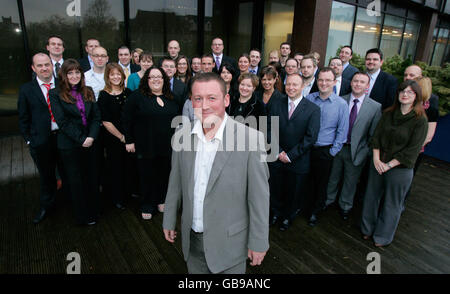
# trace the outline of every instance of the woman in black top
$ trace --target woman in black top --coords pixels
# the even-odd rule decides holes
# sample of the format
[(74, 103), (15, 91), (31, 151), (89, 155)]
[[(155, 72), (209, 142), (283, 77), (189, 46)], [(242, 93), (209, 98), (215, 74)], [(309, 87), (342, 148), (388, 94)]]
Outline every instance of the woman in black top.
[(132, 92), (129, 88), (125, 88), (125, 81), (126, 77), (120, 65), (116, 63), (110, 63), (106, 65), (104, 77), (105, 81), (105, 88), (100, 92), (98, 102), (102, 117), (102, 123), (106, 130), (105, 135), (106, 162), (110, 189), (109, 189), (113, 203), (118, 209), (125, 209), (124, 202), (127, 194), (131, 191), (133, 168), (132, 159), (126, 151), (124, 131), (122, 125), (122, 115), (125, 102)]
[(277, 103), (275, 101), (279, 100), (284, 96), (275, 88), (275, 84), (277, 80), (277, 73), (274, 67), (266, 66), (261, 69), (260, 78), (262, 89), (255, 92), (257, 99), (264, 105), (265, 113), (269, 113), (269, 111), (273, 103)]
[(66, 59), (58, 74), (59, 87), (49, 91), (52, 112), (59, 129), (57, 136), (57, 144), (58, 152), (62, 159), (63, 167), (68, 183), (68, 188), (72, 201), (76, 223), (92, 225), (96, 223), (98, 211), (99, 188), (98, 179), (96, 141), (100, 128), (100, 114), (92, 88), (85, 86), (83, 71), (79, 63), (73, 59)]
[(171, 122), (174, 117), (180, 114), (179, 106), (173, 97), (170, 87), (170, 82), (166, 74), (161, 68), (153, 67), (147, 70), (142, 79), (138, 91), (134, 92), (127, 100), (125, 106), (123, 120), (127, 152), (135, 152), (137, 156), (141, 192), (143, 199), (141, 208), (143, 219), (151, 219), (152, 215), (156, 213), (156, 206), (161, 213), (164, 209), (164, 204), (170, 170), (171, 146), (171, 140), (174, 130), (171, 126)]
[[(255, 89), (257, 88), (259, 83), (259, 79), (256, 75), (248, 73), (244, 73), (239, 76), (238, 80), (239, 86), (239, 98), (238, 98), (231, 102), (230, 111), (230, 115), (235, 117), (235, 119), (242, 122), (245, 119), (250, 116), (255, 117), (257, 123), (260, 116), (266, 115), (262, 102), (259, 101), (254, 94)], [(257, 128), (258, 124), (251, 127)]]
[(218, 72), (221, 78), (225, 81), (226, 85), (227, 92), (230, 96), (230, 103), (236, 99), (239, 98), (239, 93), (237, 85), (238, 74), (237, 73), (233, 66), (229, 63), (225, 62), (223, 62), (220, 67)]
[(176, 60), (176, 66), (177, 70), (174, 76), (177, 80), (178, 79), (184, 83), (184, 84), (189, 85), (190, 80), (192, 77), (192, 75), (190, 67), (189, 60), (186, 56), (182, 55), (179, 55)]

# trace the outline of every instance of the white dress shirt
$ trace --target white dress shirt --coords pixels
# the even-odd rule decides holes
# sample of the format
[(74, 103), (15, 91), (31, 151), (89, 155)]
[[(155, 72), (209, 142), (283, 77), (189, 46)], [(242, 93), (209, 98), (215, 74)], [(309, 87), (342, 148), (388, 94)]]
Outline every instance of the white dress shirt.
[(216, 68), (217, 66), (216, 58), (219, 57), (220, 65), (222, 64), (223, 57), (223, 53), (219, 55), (215, 55), (213, 52), (214, 61), (216, 64), (215, 63)]
[(379, 69), (379, 70), (372, 74), (368, 73), (367, 74), (369, 75), (370, 79), (370, 86), (367, 94), (370, 96), (370, 94), (374, 85), (375, 82), (378, 76), (381, 71), (381, 69)]
[[(37, 77), (36, 78), (38, 83), (43, 94), (44, 99), (46, 104), (48, 104), (47, 99), (47, 88), (43, 85), (46, 84), (46, 83), (41, 80)], [(51, 131), (58, 130), (59, 128), (56, 122), (51, 121)], [(55, 88), (55, 80), (53, 76), (50, 82), (51, 87), (51, 89)]]
[(342, 83), (342, 76), (338, 76), (340, 77), (336, 77), (336, 82), (337, 80), (335, 87), (336, 85), (336, 95), (341, 96), (339, 95)]
[(60, 65), (60, 69), (64, 62), (64, 59), (62, 58), (58, 61), (54, 61), (56, 60), (51, 59), (53, 66), (53, 75), (56, 79), (58, 77), (58, 73), (56, 71), (56, 63), (59, 63)]
[(95, 73), (92, 67), (91, 69), (84, 73), (85, 77), (85, 82), (86, 86), (91, 86), (94, 92), (96, 101), (98, 100), (99, 92), (104, 89), (105, 85), (104, 77), (104, 73)]
[(195, 134), (198, 138), (197, 150), (196, 154), (194, 170), (194, 189), (193, 212), (193, 216), (192, 229), (197, 233), (203, 232), (203, 216), (204, 200), (209, 179), (216, 153), (220, 143), (223, 139), (223, 133), (227, 119), (227, 114), (225, 114), (224, 118), (213, 139), (211, 140), (207, 140), (203, 132), (202, 124), (200, 120), (196, 120), (191, 134)]
[(362, 97), (356, 98), (352, 93), (350, 97), (349, 105), (349, 115), (354, 104), (353, 101), (356, 99), (358, 99), (357, 110), (357, 114), (358, 114), (360, 110), (365, 97), (365, 95), (360, 96)]
[(312, 78), (314, 79), (312, 79), (310, 84), (305, 86), (302, 92), (302, 96), (305, 97), (309, 95), (313, 85), (315, 81), (315, 77)]
[[(289, 96), (288, 99), (288, 114), (291, 110), (291, 107), (290, 102), (293, 102), (294, 104), (294, 109), (292, 113), (293, 114), (298, 105), (301, 101), (303, 98), (303, 96), (299, 96), (301, 97), (295, 100), (292, 100)], [(286, 155), (286, 156), (289, 162), (291, 162), (291, 161), (287, 154)]]

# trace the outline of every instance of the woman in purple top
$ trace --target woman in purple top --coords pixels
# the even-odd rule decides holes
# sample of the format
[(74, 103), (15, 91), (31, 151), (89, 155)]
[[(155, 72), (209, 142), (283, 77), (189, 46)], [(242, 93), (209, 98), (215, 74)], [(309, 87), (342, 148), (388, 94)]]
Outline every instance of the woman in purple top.
[(67, 59), (62, 66), (58, 74), (59, 86), (49, 92), (51, 109), (59, 129), (57, 135), (57, 148), (63, 164), (64, 170), (63, 184), (67, 181), (68, 191), (72, 199), (74, 215), (77, 224), (86, 224), (91, 225), (95, 224), (98, 212), (98, 181), (97, 160), (95, 148), (95, 143), (100, 127), (100, 112), (96, 103), (94, 94), (91, 88), (86, 86), (82, 69), (79, 63), (74, 59)]

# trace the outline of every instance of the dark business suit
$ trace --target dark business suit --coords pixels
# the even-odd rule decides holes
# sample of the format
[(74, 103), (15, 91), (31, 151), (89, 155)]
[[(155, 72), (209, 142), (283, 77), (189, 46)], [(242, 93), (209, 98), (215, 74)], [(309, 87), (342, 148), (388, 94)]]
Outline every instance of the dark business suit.
[(86, 72), (91, 69), (91, 66), (87, 55), (77, 61), (80, 63), (80, 64), (82, 68), (83, 72)]
[(56, 186), (56, 177), (55, 172), (56, 166), (62, 167), (61, 161), (57, 154), (56, 143), (56, 132), (51, 132), (51, 118), (46, 98), (43, 94), (38, 82), (35, 77), (33, 80), (21, 86), (19, 93), (18, 103), (19, 123), (19, 129), (24, 139), (28, 144), (30, 148), (30, 153), (35, 163), (40, 175), (40, 208), (46, 210), (52, 206), (55, 200)]
[(346, 79), (351, 81), (351, 80), (353, 76), (356, 72), (359, 72), (359, 70), (355, 67), (350, 64), (343, 70), (342, 77)]
[[(317, 139), (320, 127), (320, 108), (313, 103), (304, 98), (300, 102), (295, 109), (290, 119), (288, 117), (288, 106), (289, 98), (285, 96), (281, 99), (274, 101), (269, 113), (269, 117), (279, 117), (279, 126), (278, 133), (270, 133), (269, 141), (279, 140), (279, 149), (278, 154), (284, 151), (290, 159), (291, 163), (284, 163), (279, 160), (269, 164), (270, 172), (271, 208), (273, 215), (290, 220), (294, 219), (297, 208), (304, 209), (304, 199), (300, 196), (306, 194), (305, 187), (305, 181), (309, 172), (310, 160), (310, 150)], [(274, 123), (271, 118), (270, 127)]]
[(188, 90), (186, 84), (185, 84), (181, 81), (175, 78), (173, 78), (173, 83), (172, 92), (174, 96), (175, 101), (180, 105), (180, 113), (182, 109), (186, 100), (188, 99)]
[[(60, 129), (57, 136), (57, 146), (59, 154), (62, 158), (63, 164), (67, 177), (74, 210), (75, 219), (77, 223), (82, 224), (88, 223), (96, 220), (98, 209), (98, 174), (96, 161), (95, 140), (99, 134), (101, 118), (97, 103), (84, 101), (86, 119), (87, 125), (83, 126), (81, 113), (75, 103), (68, 103), (61, 100), (57, 89), (50, 90), (50, 99), (54, 116), (57, 123)], [(88, 148), (81, 147), (87, 137), (95, 138), (92, 146)]]
[(339, 94), (337, 95), (342, 97), (343, 96), (351, 93), (351, 81), (342, 77), (341, 81), (341, 85), (339, 93), (336, 94)]
[(398, 83), (397, 79), (393, 76), (381, 70), (375, 82), (371, 91), (368, 95), (374, 100), (378, 102), (382, 105), (383, 110), (392, 105), (394, 101), (396, 94)]
[[(231, 57), (223, 55), (222, 57), (221, 64), (226, 63), (228, 63), (233, 66), (233, 67), (238, 74), (240, 71), (235, 59)], [(213, 67), (213, 72), (218, 73), (217, 67), (218, 68), (220, 68), (220, 65), (215, 64), (214, 69)], [(214, 62), (216, 62), (216, 58), (214, 54), (211, 56), (213, 56)]]
[(140, 65), (135, 64), (131, 63), (130, 65), (131, 73), (134, 73), (140, 71), (141, 69)]

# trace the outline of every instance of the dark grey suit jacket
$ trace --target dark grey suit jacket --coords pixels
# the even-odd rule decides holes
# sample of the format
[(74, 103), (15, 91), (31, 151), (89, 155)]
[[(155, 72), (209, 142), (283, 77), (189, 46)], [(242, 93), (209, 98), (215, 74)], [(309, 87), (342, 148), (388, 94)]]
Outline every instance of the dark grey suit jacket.
[(359, 72), (359, 70), (355, 67), (350, 64), (345, 68), (345, 69), (342, 74), (342, 77), (346, 79), (351, 81), (351, 80), (353, 76), (356, 72)]

